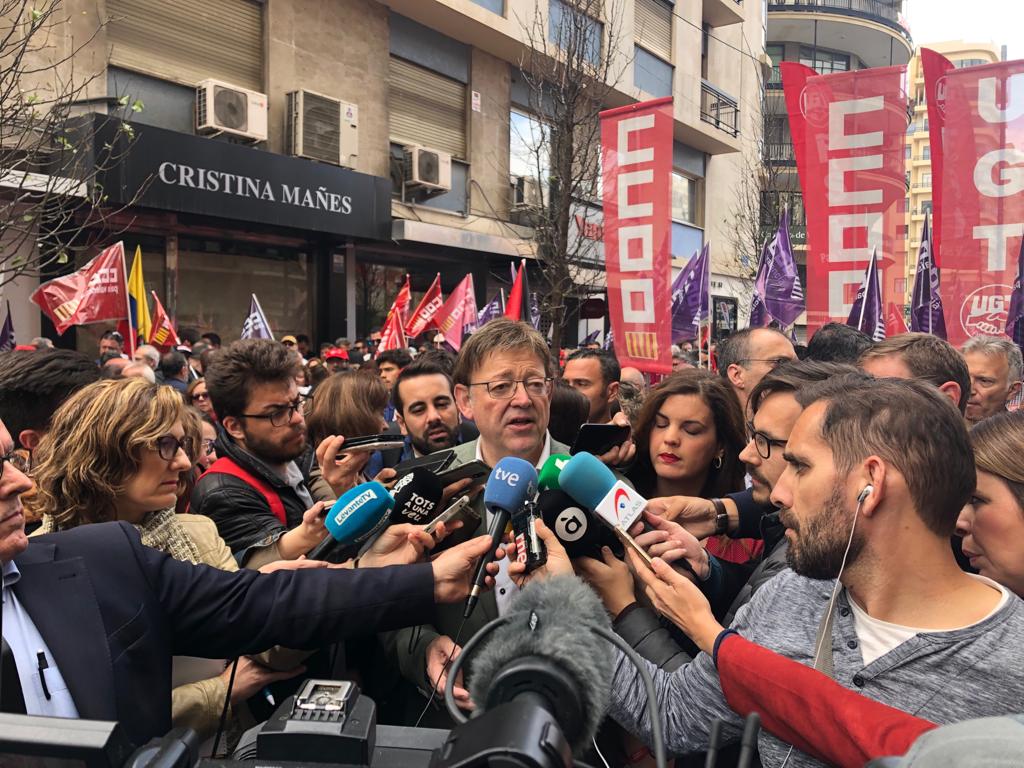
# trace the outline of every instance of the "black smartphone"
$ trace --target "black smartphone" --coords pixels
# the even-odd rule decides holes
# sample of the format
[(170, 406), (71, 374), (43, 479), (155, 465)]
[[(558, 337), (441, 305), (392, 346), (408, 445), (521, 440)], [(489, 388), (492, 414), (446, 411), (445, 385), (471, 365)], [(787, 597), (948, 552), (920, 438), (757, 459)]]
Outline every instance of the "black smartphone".
[(447, 486), (466, 478), (470, 478), (474, 480), (478, 480), (488, 476), (491, 472), (491, 468), (483, 462), (478, 460), (473, 461), (445, 471), (437, 475), (443, 487)]
[(631, 433), (630, 427), (613, 424), (586, 423), (582, 426), (579, 431), (570, 451), (571, 456), (581, 452), (586, 452), (599, 456), (624, 443)]
[(436, 474), (440, 473), (447, 469), (455, 459), (454, 451), (449, 449), (404, 461), (395, 466), (396, 476), (400, 477), (422, 467)]
[(401, 448), (404, 444), (404, 436), (393, 434), (377, 434), (353, 438), (347, 438), (339, 450), (340, 454), (362, 451), (386, 450), (396, 448)]

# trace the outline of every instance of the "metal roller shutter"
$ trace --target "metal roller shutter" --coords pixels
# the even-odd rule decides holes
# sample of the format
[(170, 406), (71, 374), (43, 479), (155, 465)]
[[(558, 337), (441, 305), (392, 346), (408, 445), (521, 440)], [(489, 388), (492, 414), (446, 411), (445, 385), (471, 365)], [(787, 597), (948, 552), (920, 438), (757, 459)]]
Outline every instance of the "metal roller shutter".
[(635, 0), (635, 41), (651, 52), (671, 62), (672, 58), (671, 42), (672, 16), (672, 7), (661, 0)]
[(251, 0), (107, 0), (108, 24), (108, 39), (112, 46), (111, 64), (189, 85), (211, 78), (259, 91), (263, 91), (263, 3)]
[(389, 88), (390, 138), (395, 142), (416, 144), (449, 153), (455, 158), (466, 159), (466, 88), (463, 84), (393, 56), (390, 61)]

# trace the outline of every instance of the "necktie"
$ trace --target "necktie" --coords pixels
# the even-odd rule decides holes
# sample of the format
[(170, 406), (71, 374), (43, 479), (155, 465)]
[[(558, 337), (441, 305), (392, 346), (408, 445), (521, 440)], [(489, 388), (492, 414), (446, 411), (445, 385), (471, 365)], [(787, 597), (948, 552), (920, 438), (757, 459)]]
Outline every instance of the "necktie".
[(15, 714), (26, 714), (26, 708), (17, 668), (13, 652), (5, 639), (0, 638), (0, 711)]

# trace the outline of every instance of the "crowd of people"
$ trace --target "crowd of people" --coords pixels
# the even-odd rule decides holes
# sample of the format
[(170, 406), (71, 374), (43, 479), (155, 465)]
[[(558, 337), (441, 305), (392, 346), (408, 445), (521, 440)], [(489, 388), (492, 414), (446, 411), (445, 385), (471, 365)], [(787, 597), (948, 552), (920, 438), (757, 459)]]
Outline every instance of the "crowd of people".
[[(376, 702), (382, 724), (451, 727), (440, 697), (451, 661), (486, 622), (506, 612), (526, 582), (556, 575), (578, 575), (598, 593), (618, 634), (644, 658), (655, 683), (666, 743), (678, 766), (702, 764), (714, 731), (736, 745), (749, 711), (762, 715), (759, 755), (764, 766), (861, 765), (875, 757), (902, 753), (938, 725), (1019, 712), (1024, 693), (1016, 643), (1024, 620), (1024, 414), (1013, 412), (1023, 379), (1021, 350), (1007, 338), (975, 337), (960, 351), (935, 336), (911, 333), (876, 343), (847, 325), (826, 324), (802, 347), (771, 327), (740, 330), (698, 355), (689, 344), (673, 349), (673, 372), (655, 380), (594, 345), (558, 355), (530, 325), (499, 318), (481, 327), (454, 356), (439, 343), (378, 353), (367, 340), (337, 340), (314, 351), (307, 336), (222, 343), (218, 334), (183, 334), (182, 347), (163, 352), (142, 344), (129, 360), (117, 331), (104, 332), (97, 357), (44, 345), (0, 355), (0, 562), (3, 566), (3, 667), (0, 710), (120, 721), (137, 743), (182, 724), (210, 740), (228, 701), (228, 744), (271, 714), (274, 703), (310, 676), (355, 679)], [(569, 558), (558, 536), (538, 521), (548, 563), (530, 574), (502, 551), (487, 568), (489, 590), (467, 620), (462, 608), (477, 561), (490, 549), (480, 479), (461, 479), (444, 494), (472, 494), (472, 515), (431, 535), (415, 524), (392, 525), (354, 558), (307, 559), (327, 535), (325, 509), (362, 482), (395, 483), (403, 463), (448, 451), (450, 468), (514, 456), (539, 467), (570, 448), (587, 422), (627, 426), (629, 437), (598, 457), (649, 502), (634, 536), (654, 559), (651, 567), (628, 549), (603, 546), (598, 557)], [(615, 662), (610, 708), (594, 747), (610, 765), (653, 765), (646, 692), (635, 670), (621, 652)], [(396, 438), (391, 449), (346, 451), (347, 440), (381, 434)], [(453, 687), (459, 708), (475, 708), (462, 674)]]

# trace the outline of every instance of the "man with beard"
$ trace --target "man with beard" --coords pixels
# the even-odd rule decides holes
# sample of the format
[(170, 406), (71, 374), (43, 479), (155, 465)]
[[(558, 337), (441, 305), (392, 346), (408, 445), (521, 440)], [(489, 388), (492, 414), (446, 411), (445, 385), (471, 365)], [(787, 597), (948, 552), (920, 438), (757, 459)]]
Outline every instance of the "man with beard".
[(404, 367), (396, 376), (392, 397), (396, 421), (407, 440), (398, 461), (403, 461), (454, 447), (462, 442), (460, 434), (460, 416), (455, 403), (453, 381), (440, 366), (429, 360), (421, 360)]
[(320, 519), (322, 504), (314, 504), (302, 474), (294, 460), (304, 453), (307, 441), (302, 401), (295, 379), (298, 357), (284, 345), (270, 340), (247, 339), (235, 342), (219, 352), (206, 373), (207, 390), (222, 428), (220, 457), (198, 481), (191, 497), (191, 511), (214, 519), (220, 534), (240, 563), (252, 567), (277, 559), (295, 559), (316, 546), (327, 532)]
[[(648, 665), (654, 679), (667, 747), (675, 754), (707, 749), (711, 722), (723, 718), (726, 742), (738, 741), (744, 722), (728, 707), (715, 666), (715, 653), (731, 631), (793, 660), (824, 671), (845, 687), (938, 724), (1017, 711), (1024, 693), (1019, 637), (1024, 628), (1024, 605), (996, 582), (960, 571), (947, 544), (960, 510), (975, 488), (974, 460), (962, 418), (949, 400), (927, 383), (878, 379), (875, 383), (842, 376), (800, 390), (796, 398), (803, 410), (792, 429), (784, 455), (787, 466), (770, 494), (788, 531), (790, 572), (783, 572), (762, 588), (738, 614), (731, 630), (723, 630), (706, 611), (693, 611), (694, 589), (656, 557), (652, 574), (634, 554), (628, 554), (656, 608), (683, 628), (706, 653), (670, 674)], [(610, 714), (629, 731), (651, 740), (644, 688), (629, 661), (618, 653)], [(759, 738), (759, 753), (764, 766), (815, 766), (823, 764), (763, 731)]]

